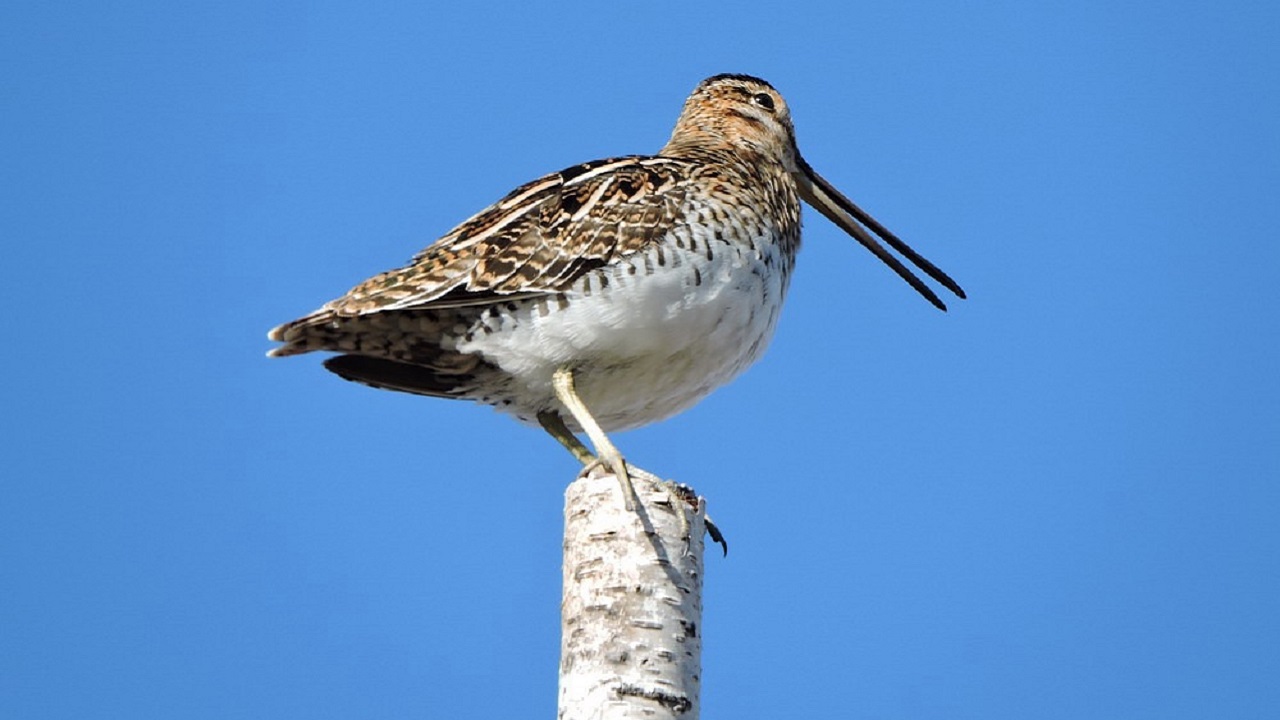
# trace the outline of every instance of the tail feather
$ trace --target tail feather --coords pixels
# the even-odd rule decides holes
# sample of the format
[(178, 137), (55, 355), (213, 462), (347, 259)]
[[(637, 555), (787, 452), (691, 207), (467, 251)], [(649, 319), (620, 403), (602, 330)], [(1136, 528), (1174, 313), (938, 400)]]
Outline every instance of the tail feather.
[(342, 354), (325, 360), (324, 367), (343, 378), (377, 388), (437, 397), (456, 398), (472, 397), (480, 384), (492, 380), (496, 368), (477, 355), (461, 353), (440, 346), (446, 330), (457, 323), (456, 312), (418, 311), (386, 312), (344, 317), (327, 308), (271, 329), (267, 338), (284, 344), (268, 352), (269, 357), (282, 357), (317, 351), (330, 351)]
[(442, 350), (440, 346), (444, 340), (446, 331), (458, 322), (457, 311), (441, 312), (432, 310), (416, 311), (380, 312), (349, 316), (324, 308), (312, 314), (273, 328), (267, 338), (285, 344), (268, 352), (269, 357), (282, 357), (317, 351), (329, 351), (381, 357), (416, 364), (434, 365)]
[(467, 397), (475, 386), (477, 373), (490, 368), (476, 356), (453, 355), (457, 360), (465, 357), (467, 361), (450, 368), (425, 366), (366, 356), (349, 354), (329, 358), (324, 363), (325, 368), (347, 380), (361, 383), (375, 388), (443, 398), (456, 398)]
[[(267, 357), (282, 357), (300, 354), (318, 350), (331, 349), (330, 344), (337, 338), (339, 322), (330, 311), (320, 311), (299, 319), (284, 323), (271, 329), (267, 334), (269, 340), (286, 343), (267, 352)], [(326, 331), (324, 325), (331, 322), (331, 327)]]

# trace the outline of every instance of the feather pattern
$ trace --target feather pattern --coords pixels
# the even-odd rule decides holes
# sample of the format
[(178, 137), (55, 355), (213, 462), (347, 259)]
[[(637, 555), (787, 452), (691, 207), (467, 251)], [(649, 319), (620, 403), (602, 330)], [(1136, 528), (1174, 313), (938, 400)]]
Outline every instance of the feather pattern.
[(282, 343), (268, 354), (279, 357), (320, 350), (340, 353), (325, 366), (342, 377), (379, 388), (488, 403), (527, 422), (540, 422), (548, 413), (559, 416), (570, 430), (580, 429), (553, 389), (553, 375), (571, 369), (579, 398), (605, 431), (641, 426), (684, 410), (758, 360), (774, 332), (800, 243), (800, 203), (804, 199), (864, 245), (938, 307), (944, 307), (935, 294), (872, 237), (872, 232), (933, 278), (963, 298), (959, 285), (892, 235), (815, 173), (797, 152), (789, 108), (775, 89), (762, 80), (736, 74), (707, 78), (688, 98), (669, 141), (657, 155), (617, 157), (579, 164), (524, 184), (462, 223), (399, 268), (372, 277), (311, 314), (272, 329), (268, 337)]
[(687, 173), (689, 162), (667, 158), (622, 157), (576, 165), (523, 186), (466, 221), (414, 257), (410, 265), (372, 277), (324, 308), (342, 317), (380, 311), (483, 305), (523, 297), (564, 291), (587, 272), (608, 264), (614, 257), (630, 255), (661, 239), (667, 230), (662, 220), (684, 200), (691, 179)]

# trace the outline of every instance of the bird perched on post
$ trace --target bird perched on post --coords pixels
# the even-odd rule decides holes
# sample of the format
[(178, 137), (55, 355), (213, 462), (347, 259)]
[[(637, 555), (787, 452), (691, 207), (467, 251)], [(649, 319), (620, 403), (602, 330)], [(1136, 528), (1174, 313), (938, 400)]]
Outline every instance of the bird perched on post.
[[(947, 309), (935, 293), (875, 238), (873, 234), (955, 295), (966, 297), (958, 284), (896, 237), (817, 174), (798, 152), (790, 112), (781, 95), (765, 81), (745, 75), (725, 74), (706, 79), (689, 95), (668, 143), (657, 155), (617, 157), (574, 165), (521, 186), (466, 221), (417, 254), (408, 265), (372, 277), (311, 314), (271, 329), (269, 339), (284, 343), (269, 352), (273, 358), (323, 350), (340, 353), (323, 364), (336, 375), (377, 388), (485, 403), (528, 423), (538, 423), (585, 464), (603, 463), (620, 478), (628, 508), (632, 499), (628, 467), (606, 433), (647, 425), (685, 410), (756, 362), (772, 337), (799, 249), (802, 199), (847, 232), (939, 309)], [(577, 431), (587, 434), (595, 453), (578, 440)]]

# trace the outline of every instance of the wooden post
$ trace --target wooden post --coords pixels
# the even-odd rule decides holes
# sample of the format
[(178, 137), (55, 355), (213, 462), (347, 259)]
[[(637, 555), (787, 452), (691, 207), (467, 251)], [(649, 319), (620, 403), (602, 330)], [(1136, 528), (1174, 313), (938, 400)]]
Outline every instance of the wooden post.
[(610, 720), (628, 718), (697, 720), (701, 671), (701, 609), (705, 516), (700, 498), (696, 509), (656, 478), (632, 475), (638, 502), (634, 513), (624, 510), (619, 481), (605, 470), (597, 470), (574, 481), (566, 491), (562, 615), (562, 642), (558, 720)]

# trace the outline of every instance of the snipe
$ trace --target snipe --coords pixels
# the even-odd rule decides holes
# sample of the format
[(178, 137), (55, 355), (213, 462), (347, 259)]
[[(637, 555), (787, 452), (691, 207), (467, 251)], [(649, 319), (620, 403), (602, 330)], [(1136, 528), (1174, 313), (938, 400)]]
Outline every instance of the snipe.
[[(668, 143), (657, 155), (620, 157), (576, 165), (521, 186), (424, 249), (404, 267), (375, 276), (311, 314), (273, 329), (268, 337), (285, 344), (268, 353), (275, 357), (318, 351), (338, 352), (324, 366), (341, 377), (375, 387), (437, 397), (476, 400), (543, 427), (585, 464), (603, 462), (622, 480), (625, 503), (632, 504), (627, 466), (605, 432), (643, 426), (685, 410), (759, 359), (773, 334), (800, 244), (800, 204), (803, 199), (865, 246), (935, 306), (946, 310), (938, 296), (871, 235), (875, 235), (930, 277), (963, 299), (961, 288), (819, 176), (798, 153), (789, 109), (780, 94), (762, 79), (730, 73), (703, 80), (688, 98)], [(584, 431), (594, 446), (594, 455), (574, 434)]]

